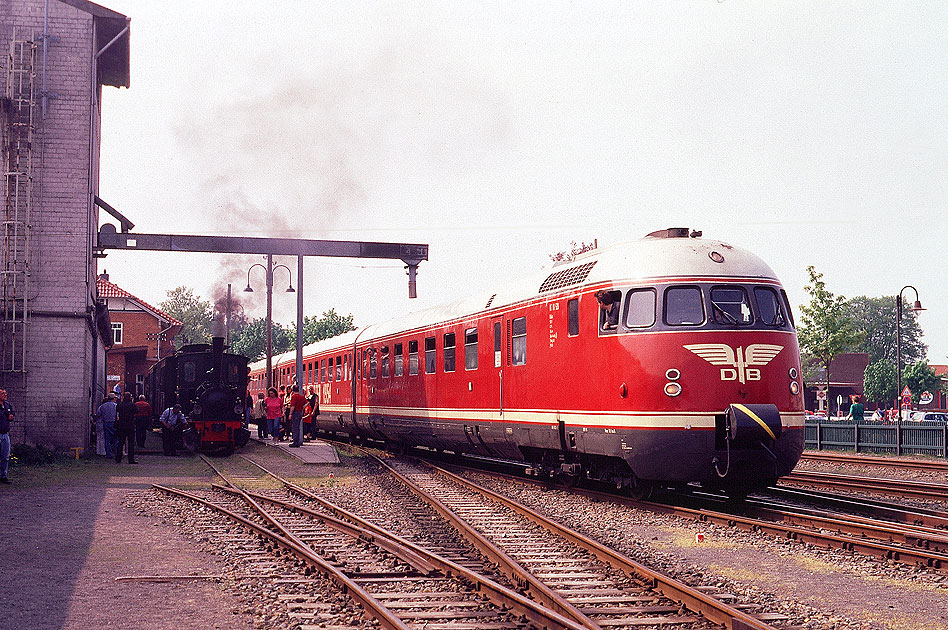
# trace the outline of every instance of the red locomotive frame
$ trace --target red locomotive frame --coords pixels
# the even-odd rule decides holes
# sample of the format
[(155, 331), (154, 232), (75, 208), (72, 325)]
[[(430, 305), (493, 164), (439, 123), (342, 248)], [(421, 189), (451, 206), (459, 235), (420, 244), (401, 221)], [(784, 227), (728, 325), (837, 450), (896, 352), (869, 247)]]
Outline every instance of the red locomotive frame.
[[(402, 317), (308, 346), (304, 351), (302, 386), (315, 385), (320, 398), (319, 431), (528, 462), (534, 470), (588, 476), (634, 487), (692, 482), (739, 489), (768, 485), (792, 470), (802, 452), (804, 415), (799, 350), (787, 298), (773, 272), (755, 256), (721, 242), (690, 237), (686, 229), (659, 231), (637, 242), (587, 254), (508, 289)], [(615, 296), (621, 312), (616, 330), (605, 330), (596, 294), (604, 290)], [(295, 355), (289, 352), (274, 359), (273, 383), (294, 382)], [(260, 361), (252, 366), (251, 391), (263, 391), (264, 367)]]

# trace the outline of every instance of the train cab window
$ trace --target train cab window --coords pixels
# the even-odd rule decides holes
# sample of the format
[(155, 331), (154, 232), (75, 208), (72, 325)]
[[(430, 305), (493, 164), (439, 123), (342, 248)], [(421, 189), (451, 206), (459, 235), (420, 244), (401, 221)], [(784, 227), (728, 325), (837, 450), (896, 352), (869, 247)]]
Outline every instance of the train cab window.
[(698, 287), (690, 286), (675, 286), (666, 289), (664, 297), (664, 320), (666, 324), (674, 326), (691, 326), (703, 324), (705, 317), (701, 291)]
[(390, 358), (389, 353), (389, 346), (384, 346), (381, 350), (381, 376), (385, 378), (389, 377), (389, 362)]
[(573, 337), (579, 335), (579, 300), (574, 298), (567, 301), (568, 336)]
[(454, 372), (456, 367), (456, 360), (455, 351), (456, 337), (455, 333), (448, 333), (443, 335), (443, 350), (444, 372)]
[(403, 365), (404, 361), (403, 352), (403, 344), (399, 343), (394, 345), (394, 376), (399, 377), (403, 375)]
[(342, 381), (342, 356), (338, 356), (336, 359), (336, 364), (335, 381)]
[(374, 347), (369, 350), (369, 366), (370, 378), (373, 379), (377, 378), (377, 370), (378, 372), (377, 363), (378, 359), (377, 355), (377, 351)]
[(333, 381), (334, 365), (334, 358), (328, 358), (328, 381), (331, 382)]
[(523, 317), (512, 320), (511, 353), (512, 365), (524, 365), (526, 362), (526, 352), (527, 348), (526, 339), (526, 318)]
[(187, 383), (194, 382), (196, 379), (196, 364), (192, 361), (188, 361), (183, 364), (181, 375), (182, 373), (182, 380)]
[(767, 287), (754, 287), (754, 293), (757, 304), (758, 313), (761, 321), (768, 326), (783, 327), (787, 325), (788, 319), (784, 312), (784, 309), (780, 297), (774, 289)]
[(743, 287), (734, 286), (726, 287), (712, 287), (710, 291), (711, 303), (711, 315), (716, 323), (728, 325), (745, 326), (753, 324), (753, 317), (747, 292)]
[(464, 345), (465, 343), (465, 370), (476, 370), (478, 367), (478, 331), (476, 327), (467, 329), (465, 332)]
[(435, 373), (436, 367), (436, 337), (425, 337), (425, 373), (430, 374)]
[(656, 291), (650, 288), (630, 290), (626, 296), (624, 309), (625, 315), (624, 324), (626, 328), (645, 328), (650, 327), (655, 324), (656, 318)]
[(417, 375), (419, 372), (418, 340), (410, 340), (408, 344), (409, 360), (409, 375)]
[(615, 332), (618, 328), (621, 297), (621, 291), (608, 291), (602, 290), (596, 292), (596, 297), (599, 307), (599, 328), (600, 332), (611, 333)]
[(790, 308), (788, 299), (785, 291), (781, 288), (780, 293), (782, 300), (783, 305), (790, 324), (791, 328), (795, 328), (795, 324), (791, 308)]

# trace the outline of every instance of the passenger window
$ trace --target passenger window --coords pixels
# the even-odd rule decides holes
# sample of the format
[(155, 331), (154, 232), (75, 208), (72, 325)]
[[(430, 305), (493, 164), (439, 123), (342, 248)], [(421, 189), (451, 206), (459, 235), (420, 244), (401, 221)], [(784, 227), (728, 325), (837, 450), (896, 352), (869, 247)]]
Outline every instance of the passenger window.
[(626, 328), (646, 328), (654, 325), (656, 318), (655, 314), (656, 308), (656, 293), (654, 289), (648, 288), (646, 289), (637, 289), (629, 291), (626, 297), (625, 304), (625, 322), (624, 324)]
[(669, 325), (699, 325), (704, 322), (704, 311), (700, 288), (684, 286), (682, 287), (671, 287), (665, 290), (664, 303), (665, 323)]
[(342, 381), (342, 357), (336, 357), (336, 381)]
[(403, 375), (403, 344), (399, 343), (394, 345), (394, 376), (399, 377)]
[(334, 360), (333, 358), (329, 358), (328, 369), (328, 381), (331, 382), (335, 379), (333, 379), (334, 369)]
[(754, 290), (759, 316), (763, 323), (770, 326), (781, 327), (787, 325), (787, 319), (783, 311), (783, 307), (777, 292), (773, 289), (765, 287), (756, 287)]
[(572, 299), (567, 302), (568, 332), (568, 336), (572, 337), (574, 336), (578, 336), (579, 332), (579, 299)]
[(456, 340), (455, 333), (448, 333), (443, 335), (443, 350), (444, 372), (454, 372), (456, 363), (455, 360), (455, 346)]
[(374, 348), (369, 348), (369, 366), (370, 378), (373, 379), (377, 378), (377, 350)]
[(436, 341), (435, 337), (427, 337), (425, 340), (425, 373), (432, 374), (436, 372)]
[(712, 317), (716, 323), (728, 325), (746, 326), (754, 322), (747, 293), (743, 287), (712, 287), (710, 292)]
[(389, 377), (389, 346), (383, 346), (381, 352), (381, 376), (385, 378)]
[(326, 359), (320, 360), (320, 367), (319, 382), (324, 384), (327, 380), (326, 375)]
[(524, 365), (526, 362), (526, 318), (522, 317), (512, 320), (512, 346), (511, 350), (512, 356), (512, 365)]
[(194, 382), (196, 378), (196, 367), (195, 362), (189, 361), (184, 363), (182, 371), (182, 380), (187, 383)]
[(418, 340), (411, 340), (408, 345), (409, 353), (409, 375), (417, 375), (419, 372)]
[(478, 367), (478, 328), (470, 328), (465, 331), (465, 370), (476, 370)]

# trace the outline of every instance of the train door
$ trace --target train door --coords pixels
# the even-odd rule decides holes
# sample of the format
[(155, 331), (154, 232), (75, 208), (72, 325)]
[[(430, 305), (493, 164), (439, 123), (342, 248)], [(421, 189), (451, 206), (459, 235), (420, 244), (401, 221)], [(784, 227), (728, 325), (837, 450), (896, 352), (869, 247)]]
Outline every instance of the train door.
[(504, 322), (503, 317), (491, 318), (491, 333), (492, 355), (488, 367), (490, 376), (488, 380), (488, 394), (486, 400), (492, 415), (497, 422), (504, 425), (504, 367), (505, 363)]

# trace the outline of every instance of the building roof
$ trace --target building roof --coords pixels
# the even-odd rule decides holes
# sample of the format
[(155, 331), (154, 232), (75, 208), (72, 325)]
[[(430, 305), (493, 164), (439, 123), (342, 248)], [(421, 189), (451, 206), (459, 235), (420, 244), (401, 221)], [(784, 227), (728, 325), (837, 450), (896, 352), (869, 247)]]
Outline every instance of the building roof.
[(137, 303), (144, 309), (159, 318), (168, 321), (170, 325), (183, 326), (183, 323), (165, 312), (151, 305), (111, 282), (106, 277), (98, 276), (97, 283), (98, 296), (101, 298), (125, 298), (133, 300)]
[(96, 40), (94, 44), (97, 57), (97, 70), (99, 83), (116, 87), (130, 87), (130, 19), (122, 14), (86, 0), (59, 0), (60, 2), (92, 15), (96, 25)]

